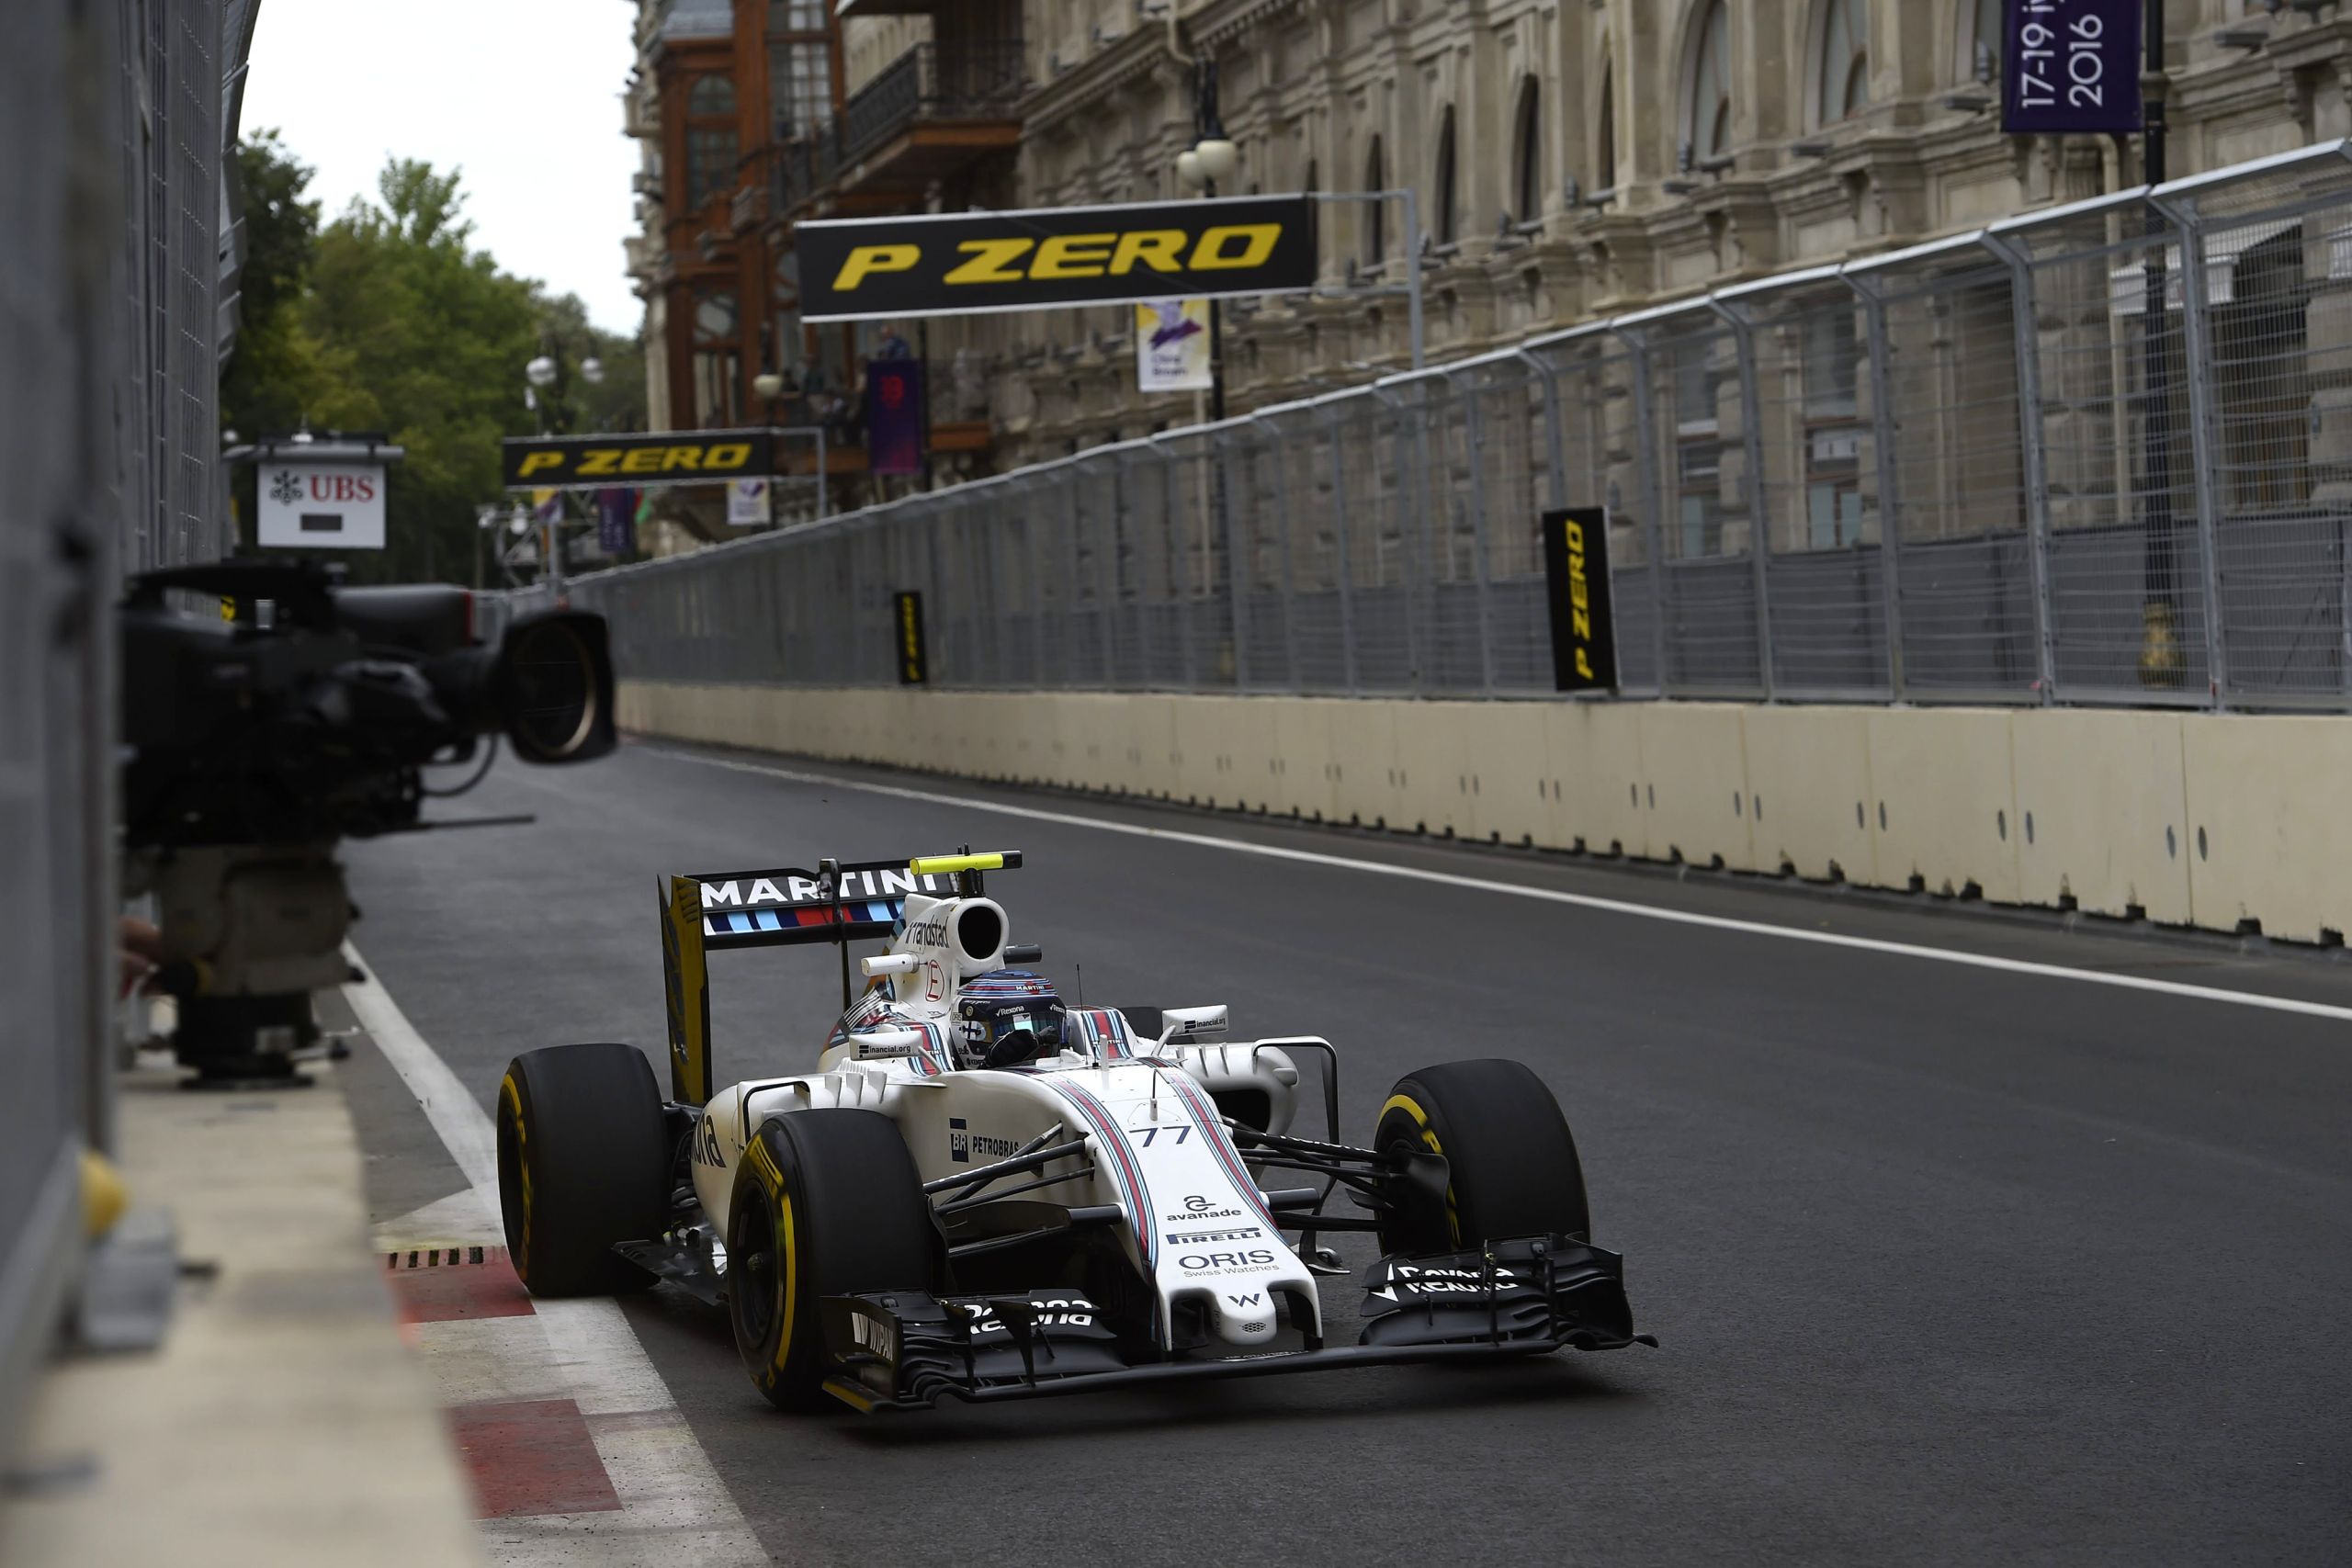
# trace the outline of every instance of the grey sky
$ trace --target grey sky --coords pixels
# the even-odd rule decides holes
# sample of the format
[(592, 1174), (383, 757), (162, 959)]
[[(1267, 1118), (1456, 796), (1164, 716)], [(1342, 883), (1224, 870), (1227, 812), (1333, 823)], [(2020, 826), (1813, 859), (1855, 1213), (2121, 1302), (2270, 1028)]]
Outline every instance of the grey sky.
[(630, 177), (638, 166), (636, 145), (622, 135), (619, 89), (635, 61), (631, 32), (635, 7), (621, 0), (413, 0), (396, 6), (354, 6), (347, 0), (262, 0), (253, 48), (242, 128), (277, 128), (295, 154), (318, 170), (310, 191), (331, 219), (356, 195), (375, 196), (377, 176), (390, 155), (422, 158), (440, 168), (461, 165), (476, 245), (490, 250), (503, 269), (581, 296), (599, 327), (633, 334), (642, 313), (623, 270), (622, 237), (631, 230)]

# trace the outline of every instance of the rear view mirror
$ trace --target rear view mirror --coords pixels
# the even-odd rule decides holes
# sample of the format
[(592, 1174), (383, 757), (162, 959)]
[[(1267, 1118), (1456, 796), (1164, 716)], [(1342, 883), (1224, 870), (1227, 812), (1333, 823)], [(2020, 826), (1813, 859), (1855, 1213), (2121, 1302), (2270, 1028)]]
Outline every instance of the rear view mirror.
[(1222, 1039), (1227, 1031), (1228, 1009), (1224, 1003), (1206, 1006), (1164, 1010), (1161, 1015), (1162, 1031), (1158, 1043), (1182, 1044)]

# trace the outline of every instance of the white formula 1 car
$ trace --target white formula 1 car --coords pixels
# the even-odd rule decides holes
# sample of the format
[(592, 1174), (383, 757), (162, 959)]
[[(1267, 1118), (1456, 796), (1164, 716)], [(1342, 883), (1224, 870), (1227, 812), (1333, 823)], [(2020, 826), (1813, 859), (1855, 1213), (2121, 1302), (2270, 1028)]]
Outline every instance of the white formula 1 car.
[[(1636, 1341), (1617, 1255), (1589, 1246), (1586, 1194), (1570, 1130), (1543, 1081), (1515, 1061), (1468, 1061), (1423, 1069), (1397, 1082), (1365, 1147), (1339, 1143), (1335, 1052), (1317, 1037), (1225, 1043), (1223, 1006), (1160, 1010), (1065, 1005), (981, 884), (1018, 853), (671, 878), (662, 899), (672, 1092), (664, 1098), (643, 1052), (626, 1044), (560, 1045), (518, 1055), (502, 1081), (497, 1122), (502, 1205), (514, 1266), (536, 1295), (618, 1292), (666, 1280), (728, 1311), (747, 1371), (771, 1401), (787, 1409), (924, 1407), (945, 1396), (981, 1402), (1173, 1380), (1616, 1348)], [(711, 952), (816, 942), (840, 946), (846, 1006), (811, 1070), (713, 1087), (706, 957)], [(1360, 1344), (1326, 1348), (1324, 1290), (1347, 1273), (1316, 1236), (1339, 1230), (1375, 1232), (1383, 1256), (1364, 1279)], [(1291, 1136), (1305, 1058), (1319, 1065), (1328, 1139)], [(888, 938), (852, 995), (848, 942)]]

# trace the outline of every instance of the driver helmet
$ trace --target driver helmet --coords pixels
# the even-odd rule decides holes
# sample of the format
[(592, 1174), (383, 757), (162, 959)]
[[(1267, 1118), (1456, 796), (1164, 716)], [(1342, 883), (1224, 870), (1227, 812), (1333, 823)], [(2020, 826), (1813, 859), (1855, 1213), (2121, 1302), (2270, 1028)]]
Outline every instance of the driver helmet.
[(973, 977), (960, 987), (957, 999), (956, 1034), (958, 1057), (965, 1067), (997, 1067), (1024, 1062), (1058, 1050), (1062, 1043), (1064, 1009), (1051, 982), (1029, 970), (998, 969)]

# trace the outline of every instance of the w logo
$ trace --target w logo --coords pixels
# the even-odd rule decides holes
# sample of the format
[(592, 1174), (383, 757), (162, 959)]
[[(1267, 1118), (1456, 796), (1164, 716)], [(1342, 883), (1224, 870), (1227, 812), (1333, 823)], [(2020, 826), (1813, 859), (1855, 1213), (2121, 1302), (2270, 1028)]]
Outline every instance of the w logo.
[(1227, 1298), (1228, 1302), (1237, 1307), (1256, 1307), (1262, 1303), (1262, 1294), (1258, 1292), (1239, 1294), (1228, 1294)]

